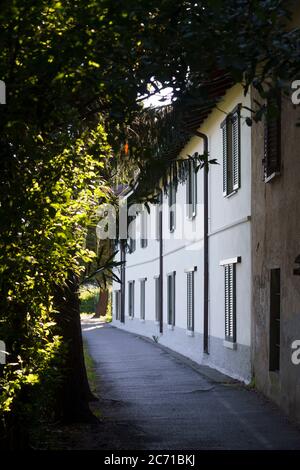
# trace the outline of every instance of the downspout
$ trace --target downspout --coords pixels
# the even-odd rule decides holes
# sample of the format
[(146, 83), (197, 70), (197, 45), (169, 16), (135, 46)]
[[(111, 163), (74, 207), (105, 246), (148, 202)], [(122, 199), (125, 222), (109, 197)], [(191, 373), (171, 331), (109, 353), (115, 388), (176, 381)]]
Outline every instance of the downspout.
[(120, 240), (120, 256), (122, 264), (121, 265), (121, 316), (121, 323), (125, 323), (125, 273), (126, 251), (126, 244), (124, 240)]
[[(209, 262), (208, 258), (209, 254), (208, 250), (209, 246), (208, 229), (208, 164), (204, 166), (203, 189), (204, 215), (204, 248), (203, 281), (204, 302), (203, 307), (203, 352), (207, 354), (209, 353), (208, 342), (208, 320), (209, 312), (208, 308), (209, 288)], [(207, 135), (201, 132), (196, 131), (195, 134), (203, 140), (204, 155), (208, 156), (208, 139)]]
[(162, 200), (161, 203), (159, 214), (159, 274), (159, 289), (160, 299), (159, 306), (160, 304), (159, 319), (159, 330), (161, 335), (163, 332), (163, 223), (162, 204)]

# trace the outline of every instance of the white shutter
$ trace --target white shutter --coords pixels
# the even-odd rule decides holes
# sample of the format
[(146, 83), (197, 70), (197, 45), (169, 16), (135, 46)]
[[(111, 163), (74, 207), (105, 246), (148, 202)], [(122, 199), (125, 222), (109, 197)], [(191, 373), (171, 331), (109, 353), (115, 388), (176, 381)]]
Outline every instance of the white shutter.
[(233, 114), (231, 127), (232, 131), (232, 166), (233, 180), (232, 184), (233, 190), (237, 190), (240, 186), (240, 116), (238, 111)]
[(223, 195), (227, 197), (228, 191), (228, 167), (227, 162), (228, 158), (227, 151), (227, 121), (226, 119), (222, 126), (222, 134), (223, 154)]

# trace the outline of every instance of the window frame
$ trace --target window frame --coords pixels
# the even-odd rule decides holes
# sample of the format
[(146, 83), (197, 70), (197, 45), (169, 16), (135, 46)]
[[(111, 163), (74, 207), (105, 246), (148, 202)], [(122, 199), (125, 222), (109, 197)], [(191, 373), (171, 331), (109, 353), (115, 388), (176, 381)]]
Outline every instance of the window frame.
[(176, 292), (176, 271), (173, 271), (167, 274), (167, 322), (168, 328), (173, 329), (175, 326), (175, 320)]
[(155, 320), (156, 324), (159, 324), (160, 322), (160, 288), (161, 290), (160, 281), (160, 275), (158, 275), (154, 277), (155, 285)]
[(129, 318), (133, 319), (134, 318), (135, 296), (135, 282), (134, 280), (130, 280), (129, 282), (128, 280), (128, 314)]
[(161, 234), (162, 212), (162, 202), (163, 198), (162, 191), (161, 189), (160, 191), (157, 198), (158, 199), (156, 203), (156, 211), (155, 215), (156, 223), (156, 240), (159, 241), (160, 239)]
[(175, 231), (176, 225), (176, 188), (175, 184), (173, 180), (171, 180), (169, 184), (168, 193), (168, 198), (169, 218), (169, 230), (171, 233)]
[(240, 102), (226, 117), (221, 124), (222, 135), (223, 161), (223, 196), (228, 197), (236, 193), (241, 187), (241, 111), (242, 105)]
[(147, 278), (141, 278), (139, 279), (140, 283), (140, 319), (141, 321), (145, 321), (145, 317), (146, 299), (146, 284)]
[(116, 320), (120, 321), (121, 319), (121, 291), (122, 290), (118, 289), (114, 291), (115, 295), (115, 316)]
[(224, 335), (225, 339), (224, 342), (224, 346), (234, 349), (237, 343), (237, 294), (236, 271), (236, 265), (241, 262), (241, 258), (239, 255), (238, 257), (227, 259), (220, 262), (220, 266), (224, 266)]
[(187, 215), (187, 219), (191, 220), (195, 218), (197, 214), (197, 173), (194, 162), (193, 160), (189, 159), (188, 164), (186, 183), (186, 195)]
[[(185, 270), (186, 276), (187, 274), (186, 280), (186, 284), (187, 302), (186, 306), (187, 310), (187, 334), (191, 335), (191, 337), (194, 333), (195, 329), (195, 287), (194, 288), (195, 282), (195, 271), (197, 271), (197, 267), (195, 265), (195, 267), (188, 269)], [(191, 292), (188, 291), (191, 286)], [(191, 309), (191, 313), (189, 313), (189, 309)]]
[(148, 214), (146, 209), (143, 209), (140, 214), (141, 220), (141, 233), (140, 244), (141, 248), (146, 248), (148, 245), (148, 238), (147, 234), (148, 228)]

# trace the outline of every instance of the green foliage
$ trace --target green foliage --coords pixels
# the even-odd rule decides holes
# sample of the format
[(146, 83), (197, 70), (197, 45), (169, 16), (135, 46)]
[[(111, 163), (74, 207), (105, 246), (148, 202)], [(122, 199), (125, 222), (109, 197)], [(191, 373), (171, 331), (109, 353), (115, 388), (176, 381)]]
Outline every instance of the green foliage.
[[(84, 283), (80, 288), (80, 309), (83, 320), (85, 316), (95, 315), (96, 311), (96, 307), (99, 301), (100, 288), (98, 284), (90, 284)], [(105, 322), (112, 322), (112, 308), (111, 295), (108, 295), (107, 312), (105, 318)]]
[(130, 160), (136, 161), (140, 172), (139, 177), (139, 197), (146, 200), (149, 192), (145, 188), (153, 189), (161, 177), (166, 187), (166, 170), (172, 163), (170, 156), (176, 156), (193, 133), (191, 126), (186, 126), (186, 121), (197, 121), (197, 111), (202, 107), (220, 99), (222, 92), (217, 86), (212, 98), (210, 91), (211, 83), (221, 76), (229, 77), (232, 83), (242, 83), (246, 94), (251, 84), (257, 91), (260, 99), (255, 102), (252, 111), (252, 118), (247, 119), (247, 125), (262, 119), (266, 113), (265, 99), (276, 96), (278, 89), (289, 95), (291, 80), (299, 77), (300, 67), (299, 53), (300, 35), (299, 27), (292, 29), (290, 21), (292, 15), (290, 12), (297, 8), (299, 2), (278, 0), (253, 1), (245, 0), (204, 0), (197, 2), (182, 0), (175, 3), (171, 1), (158, 2), (152, 1), (148, 3), (150, 13), (145, 19), (140, 41), (143, 52), (139, 61), (140, 67), (139, 71), (152, 70), (151, 83), (153, 92), (168, 86), (173, 88), (172, 106), (136, 112), (130, 126), (124, 126), (124, 140), (128, 145), (128, 152), (122, 154), (122, 160), (127, 167)]
[(84, 347), (84, 357), (86, 368), (88, 380), (91, 388), (92, 393), (96, 396), (97, 396), (97, 383), (96, 366), (92, 357), (89, 352), (86, 342), (85, 341), (83, 345)]
[(95, 222), (95, 215), (98, 205), (110, 199), (111, 153), (104, 128), (118, 120), (123, 120), (127, 109), (135, 103), (136, 91), (124, 82), (128, 71), (128, 60), (118, 64), (114, 59), (121, 50), (130, 54), (128, 45), (111, 23), (106, 2), (67, 1), (63, 3), (55, 1), (2, 1), (0, 12), (1, 29), (0, 76), (7, 84), (7, 105), (0, 110), (0, 140), (1, 162), (0, 189), (0, 218), (1, 222), (0, 251), (0, 338), (5, 341), (9, 355), (0, 383), (1, 391), (0, 409), (8, 433), (14, 426), (12, 420), (22, 421), (24, 426), (33, 419), (34, 409), (50, 409), (48, 396), (59, 386), (63, 369), (62, 358), (64, 350), (56, 323), (57, 314), (53, 296), (58, 287), (63, 287), (70, 272), (80, 277), (96, 255), (92, 247), (86, 246), (86, 235)]
[[(0, 337), (6, 342), (9, 354), (7, 365), (0, 383), (1, 390), (0, 409), (3, 415), (17, 416), (24, 426), (31, 420), (38, 410), (41, 416), (42, 410), (53, 409), (48, 405), (55, 391), (60, 384), (62, 371), (64, 350), (55, 321), (57, 314), (53, 299), (53, 294), (57, 286), (63, 286), (70, 270), (80, 277), (84, 269), (84, 263), (89, 262), (96, 256), (94, 251), (86, 248), (86, 234), (100, 200), (106, 199), (108, 193), (101, 175), (104, 160), (110, 159), (110, 151), (103, 128), (100, 124), (94, 129), (83, 132), (80, 138), (76, 138), (73, 145), (56, 154), (44, 152), (33, 161), (28, 157), (28, 165), (22, 167), (21, 172), (17, 166), (13, 175), (14, 187), (10, 181), (6, 181), (6, 189), (10, 187), (9, 198), (2, 193), (1, 201), (2, 228), (0, 242), (1, 288)], [(18, 218), (18, 210), (23, 212)]]
[[(113, 199), (110, 187), (122, 164), (126, 169), (125, 174), (130, 178), (138, 167), (145, 181), (157, 176), (166, 173), (165, 148), (171, 143), (175, 147), (187, 137), (181, 133), (180, 122), (167, 112), (161, 122), (155, 113), (141, 113), (143, 96), (149, 94), (149, 86), (173, 86), (175, 100), (196, 106), (206, 98), (202, 82), (210, 81), (216, 72), (229, 73), (234, 82), (244, 80), (245, 91), (252, 83), (264, 99), (273, 87), (265, 87), (266, 78), (278, 86), (299, 72), (299, 30), (287, 32), (283, 26), (290, 16), (282, 0), (253, 1), (241, 0), (192, 2), (188, 1), (130, 0), (115, 2), (111, 0), (27, 0), (3, 0), (0, 9), (0, 78), (7, 84), (7, 105), (0, 108), (0, 149), (1, 155), (0, 194), (0, 338), (5, 341), (10, 355), (0, 383), (0, 408), (7, 431), (21, 421), (25, 427), (40, 410), (52, 409), (49, 403), (61, 381), (64, 347), (56, 323), (58, 312), (54, 303), (54, 290), (64, 286), (70, 272), (79, 277), (95, 277), (99, 282), (113, 278), (113, 249), (106, 245), (101, 256), (87, 236), (95, 226), (95, 215), (98, 205)], [(198, 164), (207, 164), (206, 156), (198, 156)]]
[(108, 323), (112, 322), (112, 297), (110, 294), (108, 298), (107, 310), (106, 317), (105, 316), (105, 321)]
[(96, 306), (99, 300), (99, 288), (97, 285), (90, 284), (81, 286), (80, 291), (80, 303), (81, 315), (85, 315), (88, 314), (88, 315), (97, 313), (96, 312)]

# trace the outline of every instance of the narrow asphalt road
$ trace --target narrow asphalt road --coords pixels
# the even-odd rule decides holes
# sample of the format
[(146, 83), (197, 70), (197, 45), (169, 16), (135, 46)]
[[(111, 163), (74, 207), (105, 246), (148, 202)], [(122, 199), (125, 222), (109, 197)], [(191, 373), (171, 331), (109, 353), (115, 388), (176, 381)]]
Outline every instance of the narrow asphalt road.
[(97, 387), (103, 419), (110, 424), (118, 435), (120, 449), (144, 449), (148, 450), (167, 449), (210, 449), (300, 449), (300, 431), (286, 419), (278, 409), (255, 392), (233, 382), (226, 383), (208, 377), (189, 365), (189, 361), (184, 361), (152, 342), (92, 319), (83, 323), (83, 334), (90, 353), (96, 365)]

